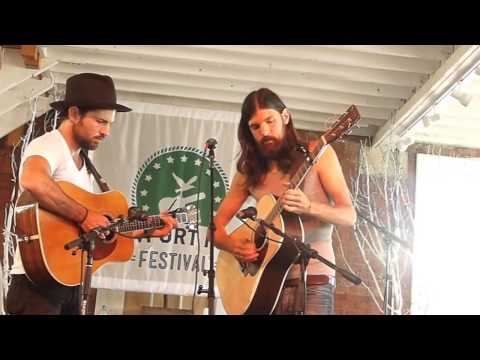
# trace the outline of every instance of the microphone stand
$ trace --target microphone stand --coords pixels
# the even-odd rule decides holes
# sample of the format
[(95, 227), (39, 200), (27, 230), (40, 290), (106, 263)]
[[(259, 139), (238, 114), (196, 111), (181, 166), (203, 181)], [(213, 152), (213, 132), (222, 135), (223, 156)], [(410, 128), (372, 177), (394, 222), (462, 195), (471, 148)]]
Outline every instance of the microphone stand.
[(93, 253), (95, 249), (96, 241), (101, 240), (100, 234), (106, 236), (112, 232), (116, 232), (115, 230), (117, 226), (130, 220), (145, 221), (146, 213), (135, 207), (130, 207), (128, 210), (128, 219), (122, 216), (108, 225), (103, 227), (97, 227), (88, 232), (81, 234), (79, 238), (69, 242), (64, 245), (64, 250), (81, 249), (83, 254), (86, 250), (87, 256), (87, 260), (85, 264), (85, 268), (81, 270), (83, 277), (83, 282), (80, 284), (81, 288), (81, 297), (79, 307), (80, 315), (86, 315), (87, 309), (88, 296), (91, 288), (92, 273), (93, 265)]
[(392, 280), (390, 272), (390, 264), (393, 241), (394, 242), (398, 243), (408, 249), (410, 249), (410, 245), (405, 241), (401, 239), (381, 226), (374, 222), (369, 218), (357, 210), (358, 217), (364, 220), (370, 224), (383, 234), (383, 238), (386, 245), (385, 252), (385, 277), (384, 296), (384, 300), (383, 307), (384, 315), (390, 315), (392, 314), (391, 310), (393, 297), (392, 286)]
[(64, 245), (64, 250), (69, 250), (75, 248), (80, 248), (82, 252), (86, 251), (87, 255), (87, 261), (85, 265), (85, 269), (82, 269), (83, 275), (83, 281), (80, 286), (81, 286), (81, 298), (79, 306), (80, 315), (86, 315), (87, 309), (88, 296), (91, 288), (92, 271), (93, 263), (93, 252), (95, 248), (95, 242), (99, 239), (99, 235), (103, 232), (97, 228), (92, 230), (83, 234), (77, 239), (70, 242)]
[(210, 222), (209, 226), (210, 238), (209, 256), (210, 260), (209, 270), (207, 271), (204, 270), (204, 275), (208, 272), (208, 290), (203, 289), (201, 284), (198, 289), (197, 294), (208, 293), (208, 315), (214, 315), (214, 302), (215, 298), (214, 287), (215, 272), (214, 267), (214, 238), (215, 228), (213, 211), (214, 205), (214, 187), (213, 185), (214, 181), (213, 177), (214, 171), (214, 150), (217, 142), (212, 139), (210, 139), (214, 141), (207, 141), (207, 146), (209, 150), (208, 159), (209, 157), (210, 181)]
[[(262, 219), (256, 219), (252, 216), (251, 219), (256, 221), (262, 226), (271, 230), (276, 234), (284, 238), (284, 241), (290, 241), (296, 248), (300, 257), (301, 279), (304, 289), (304, 294), (307, 292), (306, 291), (305, 272), (309, 259), (314, 258), (340, 273), (346, 279), (356, 285), (360, 284), (362, 280), (352, 273), (344, 269), (338, 267), (323, 257), (319, 255), (317, 251), (311, 248), (309, 244), (306, 244), (294, 237), (292, 237), (277, 228), (273, 225), (268, 223)], [(305, 310), (305, 306), (306, 296), (304, 295), (303, 303), (303, 311), (297, 311), (298, 314), (303, 314)]]

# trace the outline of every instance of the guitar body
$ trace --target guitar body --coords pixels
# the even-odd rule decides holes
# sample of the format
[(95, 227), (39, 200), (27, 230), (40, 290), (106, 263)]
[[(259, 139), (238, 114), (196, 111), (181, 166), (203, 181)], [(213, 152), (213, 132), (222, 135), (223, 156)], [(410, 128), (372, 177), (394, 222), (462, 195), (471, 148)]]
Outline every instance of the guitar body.
[[(80, 278), (83, 267), (81, 260), (81, 250), (75, 251), (63, 249), (65, 244), (78, 238), (82, 232), (78, 225), (39, 207), (38, 203), (28, 191), (24, 191), (17, 202), (16, 211), (16, 230), (21, 257), (27, 276), (32, 282), (40, 286), (51, 287), (60, 284), (67, 286), (75, 286), (80, 284)], [(123, 194), (116, 191), (110, 191), (99, 194), (90, 193), (68, 182), (58, 182), (58, 184), (67, 195), (88, 209), (98, 212), (112, 219), (128, 215), (128, 204)], [(111, 262), (126, 262), (132, 257), (134, 247), (133, 240), (120, 235), (116, 235), (107, 242), (96, 241), (95, 246), (92, 273), (105, 264)], [(86, 256), (84, 256), (83, 262), (86, 263)]]
[[(243, 224), (229, 235), (235, 239), (239, 238), (245, 241), (255, 242), (260, 255), (257, 261), (250, 263), (240, 263), (230, 252), (220, 251), (217, 260), (217, 282), (224, 308), (228, 314), (236, 315), (245, 314), (271, 314), (277, 303), (288, 272), (297, 259), (299, 254), (293, 244), (284, 240), (270, 230), (266, 229), (266, 237), (279, 242), (265, 240), (264, 232), (259, 229), (260, 225), (253, 220), (247, 219), (248, 226)], [(284, 211), (271, 222), (274, 226), (291, 236), (303, 241), (304, 237), (304, 230), (300, 219), (298, 215), (290, 213)], [(274, 207), (276, 203), (275, 197), (269, 194), (262, 197), (257, 204), (257, 219), (265, 219)], [(258, 230), (255, 233), (251, 228)]]

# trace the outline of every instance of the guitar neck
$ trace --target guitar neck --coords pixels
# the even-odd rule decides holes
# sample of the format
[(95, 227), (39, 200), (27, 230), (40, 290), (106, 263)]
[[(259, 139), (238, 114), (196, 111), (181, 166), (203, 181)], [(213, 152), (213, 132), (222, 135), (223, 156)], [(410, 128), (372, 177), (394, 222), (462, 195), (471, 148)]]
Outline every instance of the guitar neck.
[[(321, 138), (321, 142), (317, 145), (311, 153), (312, 162), (307, 161), (303, 161), (301, 165), (292, 177), (290, 182), (291, 184), (290, 189), (297, 189), (301, 184), (312, 167), (314, 163), (317, 158), (321, 153), (323, 149), (326, 144), (323, 138)], [(266, 219), (267, 222), (271, 223), (275, 217), (277, 217), (283, 210), (283, 206), (278, 202), (277, 202)]]
[[(114, 225), (115, 231), (121, 233), (152, 228), (160, 228), (164, 226), (165, 222), (161, 219), (159, 215), (155, 215), (151, 216), (148, 216), (146, 220), (131, 220), (127, 222)], [(173, 212), (168, 214), (174, 216), (178, 223), (182, 224), (186, 224), (188, 221), (186, 213), (177, 213)]]
[(324, 148), (326, 144), (325, 139), (321, 138), (319, 143), (310, 154), (311, 154), (311, 158), (312, 162), (307, 161), (305, 160), (296, 172), (292, 177), (290, 182), (291, 184), (291, 188), (295, 189), (299, 187), (303, 181), (305, 177), (312, 167), (316, 160), (319, 156)]
[(159, 228), (164, 227), (165, 223), (158, 215), (156, 216), (149, 216), (147, 220), (131, 220), (125, 223), (118, 224), (114, 226), (115, 231), (118, 232), (123, 233), (132, 231), (145, 229), (154, 227)]

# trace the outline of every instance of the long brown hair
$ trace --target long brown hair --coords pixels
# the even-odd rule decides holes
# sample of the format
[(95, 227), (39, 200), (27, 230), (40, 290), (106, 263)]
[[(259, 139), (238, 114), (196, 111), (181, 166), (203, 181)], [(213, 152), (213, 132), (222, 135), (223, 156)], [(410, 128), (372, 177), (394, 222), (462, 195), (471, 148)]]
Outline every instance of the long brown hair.
[[(275, 110), (281, 114), (286, 107), (278, 95), (269, 89), (264, 88), (249, 93), (242, 104), (240, 123), (238, 129), (238, 139), (241, 146), (241, 152), (239, 160), (237, 162), (237, 170), (247, 176), (247, 187), (258, 185), (262, 179), (271, 168), (271, 162), (261, 152), (250, 130), (248, 123), (258, 109), (270, 109)], [(277, 163), (280, 170), (285, 173), (288, 173), (299, 158), (299, 153), (295, 151), (296, 145), (299, 144), (305, 145), (305, 142), (300, 141), (294, 127), (291, 115), (290, 120), (286, 126), (285, 136), (282, 147), (279, 151)]]

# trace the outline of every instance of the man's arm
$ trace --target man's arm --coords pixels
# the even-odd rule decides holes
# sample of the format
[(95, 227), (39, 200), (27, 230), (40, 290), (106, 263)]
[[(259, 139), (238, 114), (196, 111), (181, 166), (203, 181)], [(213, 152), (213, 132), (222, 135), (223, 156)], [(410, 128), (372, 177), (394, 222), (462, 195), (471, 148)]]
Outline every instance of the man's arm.
[(58, 215), (80, 224), (83, 230), (88, 231), (99, 226), (104, 226), (108, 224), (108, 219), (104, 216), (98, 213), (88, 210), (65, 194), (51, 176), (50, 166), (47, 160), (41, 156), (34, 155), (25, 160), (20, 181), (21, 186), (30, 192), (38, 201), (40, 206)]
[(352, 226), (356, 221), (356, 213), (352, 204), (351, 199), (350, 192), (346, 183), (337, 155), (332, 147), (328, 146), (324, 154), (316, 166), (316, 172), (325, 191), (333, 200), (334, 205), (311, 202), (310, 214), (317, 217), (326, 222), (339, 225)]
[(335, 152), (331, 146), (328, 146), (323, 154), (315, 165), (313, 170), (315, 171), (325, 191), (332, 199), (334, 203), (333, 206), (328, 203), (321, 203), (310, 201), (306, 195), (300, 190), (288, 190), (282, 197), (285, 210), (299, 214), (307, 214), (316, 217), (324, 222), (339, 225), (343, 225), (352, 226), (356, 221), (356, 213), (351, 202), (350, 193), (347, 185), (339, 162)]
[(226, 227), (233, 217), (238, 211), (249, 195), (248, 191), (245, 186), (245, 177), (241, 174), (237, 172), (233, 178), (230, 190), (222, 202), (214, 219), (214, 223), (216, 228), (215, 233), (215, 246), (220, 249), (230, 252), (240, 260), (243, 261), (254, 261), (258, 256), (255, 247), (252, 243), (248, 243), (242, 239), (234, 239), (229, 236), (226, 231)]

